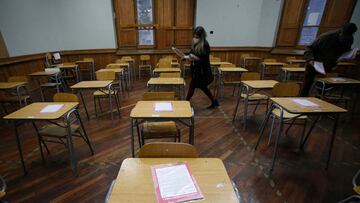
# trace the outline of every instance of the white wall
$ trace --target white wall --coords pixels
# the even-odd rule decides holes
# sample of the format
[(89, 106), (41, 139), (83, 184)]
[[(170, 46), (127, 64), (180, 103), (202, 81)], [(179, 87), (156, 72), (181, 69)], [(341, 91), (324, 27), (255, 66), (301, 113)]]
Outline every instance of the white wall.
[[(274, 43), (280, 16), (282, 1), (280, 0), (225, 0), (221, 1), (215, 0), (197, 0), (196, 11), (196, 25), (204, 26), (208, 33), (208, 39), (211, 46), (256, 46), (271, 47)], [(214, 34), (210, 35), (208, 31), (214, 31)]]
[(360, 48), (360, 3), (359, 1), (357, 2), (352, 15), (351, 22), (356, 23), (358, 28), (357, 32), (354, 35), (354, 43), (352, 47), (355, 47)]
[(93, 49), (108, 48), (116, 48), (114, 25), (113, 24), (111, 0), (16, 0), (0, 0), (0, 30), (5, 40), (10, 56), (23, 55), (50, 51), (65, 50)]

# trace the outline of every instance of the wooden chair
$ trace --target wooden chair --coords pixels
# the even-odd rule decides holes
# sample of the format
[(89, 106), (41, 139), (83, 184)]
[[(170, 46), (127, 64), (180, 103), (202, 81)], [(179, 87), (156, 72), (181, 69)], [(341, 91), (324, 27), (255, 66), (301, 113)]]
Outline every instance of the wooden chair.
[(95, 68), (94, 59), (90, 57), (85, 57), (87, 58), (83, 58), (82, 61), (86, 62), (90, 62), (88, 63), (76, 63), (78, 64), (80, 73), (83, 72), (88, 72), (89, 74), (90, 79), (93, 80), (93, 76), (95, 73), (93, 72)]
[[(119, 84), (118, 90), (119, 88), (120, 92), (124, 92), (126, 90), (129, 96), (128, 79), (126, 72), (127, 67), (122, 70), (125, 70), (121, 72), (116, 74), (117, 76), (118, 74), (118, 80), (115, 81), (115, 84)], [(111, 70), (114, 69), (122, 69), (120, 68), (124, 67), (117, 63), (112, 63), (114, 64), (110, 64), (106, 65), (105, 69)]]
[(196, 158), (198, 157), (198, 153), (195, 147), (192, 145), (185, 143), (160, 142), (152, 142), (154, 143), (150, 143), (146, 144), (140, 148), (139, 153), (139, 158)]
[(146, 70), (150, 71), (149, 72), (150, 77), (152, 74), (152, 69), (150, 59), (150, 55), (140, 55), (140, 61), (138, 69), (139, 73), (139, 78), (141, 78), (141, 71)]
[[(272, 96), (275, 97), (296, 97), (298, 96), (300, 91), (300, 85), (294, 82), (283, 82), (281, 83), (277, 83), (272, 90)], [(284, 111), (283, 116), (283, 120), (284, 124), (290, 124), (285, 133), (286, 135), (292, 125), (297, 124), (295, 125), (303, 125), (304, 127), (303, 126), (302, 136), (300, 141), (300, 143), (303, 138), (305, 131), (307, 116), (302, 116), (298, 114), (295, 114)], [(273, 130), (274, 122), (275, 124), (275, 119), (280, 119), (281, 113), (280, 109), (276, 108), (274, 108), (271, 113), (270, 118), (272, 118), (272, 122), (269, 137), (268, 145), (270, 144)], [(299, 119), (303, 121), (303, 122), (304, 123), (300, 124), (294, 122), (298, 119)]]
[(1, 175), (0, 178), (0, 183), (1, 187), (0, 192), (0, 202), (2, 202), (1, 200), (6, 194), (6, 190), (7, 188), (6, 183), (3, 177)]
[(172, 63), (171, 59), (167, 58), (163, 58), (159, 60), (157, 67), (160, 68), (172, 68), (171, 61)]
[[(142, 127), (140, 131), (141, 142), (140, 143), (141, 146), (145, 144), (145, 139), (149, 139), (170, 138), (174, 138), (175, 143), (178, 139), (179, 143), (181, 139), (180, 129), (179, 129), (174, 121), (149, 122), (147, 121), (142, 124)], [(143, 96), (143, 100), (148, 101), (171, 101), (175, 100), (175, 92), (146, 92)]]
[[(89, 139), (85, 130), (83, 124), (81, 120), (80, 115), (76, 109), (74, 109), (67, 113), (63, 118), (58, 121), (52, 121), (48, 124), (40, 127), (36, 126), (35, 122), (32, 123), (36, 130), (38, 137), (41, 155), (44, 162), (44, 159), (42, 145), (42, 143), (49, 154), (49, 150), (45, 142), (49, 142), (63, 144), (67, 147), (69, 151), (71, 150), (69, 141), (68, 134), (68, 128), (70, 125), (71, 136), (76, 137), (81, 137), (85, 141), (88, 146), (93, 156), (94, 152)], [(75, 94), (67, 93), (56, 93), (53, 97), (53, 102), (79, 102), (78, 98)]]
[[(223, 81), (222, 81), (224, 85), (232, 85), (233, 87), (233, 95), (232, 93), (233, 97), (235, 92), (236, 86), (237, 88), (240, 84), (241, 83), (239, 75), (237, 74), (234, 78), (233, 76), (235, 75), (223, 75)], [(234, 64), (221, 64), (220, 67), (236, 67), (236, 65)]]
[(345, 199), (338, 202), (338, 203), (359, 202), (360, 202), (360, 183), (359, 185), (360, 177), (360, 170), (358, 170), (356, 174), (354, 176), (352, 180), (353, 188), (354, 192), (355, 190), (356, 195), (351, 195), (353, 196), (348, 197)]
[(179, 72), (175, 72), (173, 73), (160, 73), (160, 78), (180, 78), (181, 77), (181, 73)]
[(236, 67), (236, 65), (234, 64), (229, 63), (231, 64), (221, 64), (220, 67)]
[[(96, 79), (99, 81), (110, 80), (114, 82), (110, 85), (109, 89), (102, 89), (98, 90), (93, 93), (93, 99), (95, 111), (96, 118), (97, 116), (97, 109), (96, 100), (98, 100), (100, 111), (103, 112), (102, 110), (101, 101), (99, 101), (103, 98), (107, 98), (112, 99), (111, 96), (114, 96), (115, 101), (117, 110), (120, 118), (120, 112), (119, 107), (120, 109), (119, 101), (119, 97), (118, 92), (119, 91), (115, 90), (114, 85), (117, 85), (117, 82), (115, 81), (116, 77), (115, 72), (110, 70), (108, 71), (96, 72)], [(111, 112), (114, 109), (110, 109)]]
[[(19, 103), (19, 107), (21, 107), (28, 104), (29, 100), (31, 100), (30, 94), (28, 90), (26, 85), (20, 85), (16, 91), (5, 92), (1, 92), (0, 98), (0, 102), (6, 114), (7, 113), (8, 113), (4, 105), (5, 104), (7, 103), (12, 105), (16, 103)], [(7, 82), (28, 82), (28, 78), (25, 76), (12, 76), (7, 79)], [(15, 92), (19, 92), (20, 94), (19, 98), (17, 94), (18, 93)]]

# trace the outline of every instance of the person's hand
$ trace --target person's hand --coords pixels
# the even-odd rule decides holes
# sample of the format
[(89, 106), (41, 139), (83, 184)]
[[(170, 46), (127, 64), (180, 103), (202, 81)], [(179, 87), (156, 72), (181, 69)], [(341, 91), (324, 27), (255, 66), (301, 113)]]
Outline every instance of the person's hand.
[(190, 56), (189, 55), (185, 55), (182, 59), (183, 60), (189, 60), (190, 58)]

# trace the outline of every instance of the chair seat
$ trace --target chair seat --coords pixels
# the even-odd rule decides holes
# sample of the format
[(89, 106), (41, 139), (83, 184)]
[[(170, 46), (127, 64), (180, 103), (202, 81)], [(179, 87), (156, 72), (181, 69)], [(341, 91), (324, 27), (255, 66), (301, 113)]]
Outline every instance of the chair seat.
[[(268, 99), (268, 96), (263, 94), (255, 93), (250, 95), (249, 94), (248, 100), (264, 100)], [(246, 96), (246, 94), (242, 93), (241, 96), (243, 98), (247, 97)]]
[[(12, 96), (8, 96), (0, 98), (0, 101), (3, 102), (18, 102), (19, 100), (19, 98), (17, 96), (13, 95)], [(22, 95), (24, 96), (20, 96), (20, 100), (23, 101), (25, 101), (31, 98), (30, 97), (29, 95)]]
[(58, 85), (61, 85), (61, 83), (43, 83), (45, 84), (41, 84), (40, 87), (54, 87)]
[[(109, 90), (100, 90), (102, 91), (98, 90), (94, 92), (93, 95), (96, 96), (105, 96), (109, 94)], [(114, 95), (115, 94), (117, 93), (116, 89), (114, 92), (114, 90), (110, 90), (110, 94)]]
[[(306, 119), (307, 117), (308, 116), (304, 116), (296, 117), (300, 114), (293, 114), (288, 112), (284, 110), (283, 117), (285, 119), (291, 119), (297, 117), (299, 119)], [(274, 110), (273, 108), (272, 114), (276, 116), (276, 117), (280, 117), (280, 109), (276, 108)]]
[(164, 121), (162, 122), (145, 122), (143, 125), (143, 134), (144, 138), (150, 137), (154, 138), (158, 137), (171, 136), (177, 136), (177, 130), (176, 123), (173, 121)]
[(353, 187), (353, 189), (356, 193), (360, 195), (360, 186), (357, 186)]
[[(67, 129), (65, 128), (63, 128), (54, 124), (50, 124), (45, 126), (40, 129), (39, 130), (39, 134), (43, 136), (48, 135), (46, 136), (59, 137), (66, 137), (67, 135)], [(73, 124), (71, 126), (71, 134), (72, 134), (80, 129), (79, 125)]]

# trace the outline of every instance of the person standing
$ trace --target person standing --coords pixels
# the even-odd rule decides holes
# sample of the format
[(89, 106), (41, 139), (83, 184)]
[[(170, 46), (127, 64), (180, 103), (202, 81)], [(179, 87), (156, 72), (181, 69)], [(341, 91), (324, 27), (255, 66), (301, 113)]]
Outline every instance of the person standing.
[(311, 45), (307, 46), (304, 54), (304, 58), (306, 59), (305, 71), (305, 75), (301, 92), (301, 97), (307, 97), (317, 72), (314, 67), (314, 61), (322, 62), (326, 73), (331, 72), (333, 68), (337, 65), (337, 61), (340, 56), (344, 53), (350, 50), (353, 43), (353, 35), (357, 30), (356, 24), (352, 23), (346, 23), (339, 29), (335, 31), (331, 31), (320, 35)]
[(193, 35), (193, 39), (190, 53), (183, 58), (192, 62), (190, 67), (191, 73), (191, 80), (188, 91), (186, 99), (189, 101), (192, 97), (196, 88), (201, 89), (207, 96), (211, 101), (211, 105), (206, 108), (210, 109), (219, 106), (218, 102), (213, 96), (211, 92), (207, 86), (213, 81), (213, 77), (210, 65), (209, 54), (210, 56), (210, 48), (209, 44), (206, 39), (206, 32), (204, 28), (199, 26), (194, 29)]

